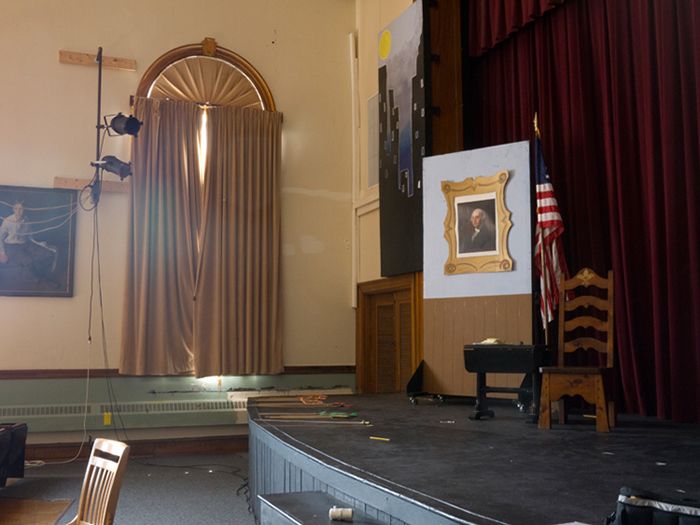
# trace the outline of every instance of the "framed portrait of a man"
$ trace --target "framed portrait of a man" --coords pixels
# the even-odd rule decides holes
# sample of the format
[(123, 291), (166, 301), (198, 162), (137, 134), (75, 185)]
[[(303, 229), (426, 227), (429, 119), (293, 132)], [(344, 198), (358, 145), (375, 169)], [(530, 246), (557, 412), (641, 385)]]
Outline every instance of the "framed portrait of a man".
[(509, 255), (507, 244), (508, 233), (512, 225), (510, 218), (511, 214), (505, 205), (505, 187), (509, 176), (507, 171), (502, 171), (491, 176), (468, 178), (461, 182), (442, 181), (442, 188), (447, 204), (444, 235), (449, 245), (449, 257), (445, 264), (445, 274), (512, 271), (512, 260)]
[(78, 209), (77, 192), (70, 190), (37, 188), (13, 186), (0, 186), (0, 295), (13, 296), (40, 296), (69, 297), (73, 295), (73, 266), (75, 243), (75, 216)]
[(458, 257), (492, 254), (497, 253), (498, 225), (495, 220), (495, 195), (485, 195), (462, 196), (455, 199), (457, 219), (457, 237)]

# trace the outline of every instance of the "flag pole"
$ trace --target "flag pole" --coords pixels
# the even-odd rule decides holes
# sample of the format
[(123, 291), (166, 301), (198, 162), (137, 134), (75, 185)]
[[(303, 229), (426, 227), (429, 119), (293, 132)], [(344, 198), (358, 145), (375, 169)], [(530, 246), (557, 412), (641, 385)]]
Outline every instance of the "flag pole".
[[(546, 261), (545, 256), (544, 230), (541, 226), (539, 229), (540, 243), (540, 264), (541, 262), (540, 277), (541, 289), (540, 291), (544, 314), (543, 323), (545, 344), (547, 347), (549, 343), (548, 330), (548, 312), (549, 308), (547, 300), (547, 282), (545, 270)], [(540, 139), (540, 131), (538, 125), (538, 119), (537, 112), (535, 112), (533, 120), (533, 128), (536, 139)], [(537, 216), (540, 210), (536, 210), (536, 214)]]

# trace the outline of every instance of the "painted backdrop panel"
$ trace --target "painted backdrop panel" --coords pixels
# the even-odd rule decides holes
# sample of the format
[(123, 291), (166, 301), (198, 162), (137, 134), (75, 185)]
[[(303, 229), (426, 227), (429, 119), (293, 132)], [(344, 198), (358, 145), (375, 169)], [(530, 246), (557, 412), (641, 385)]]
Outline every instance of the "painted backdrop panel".
[(379, 177), (380, 203), (381, 275), (388, 276), (422, 270), (422, 159), (426, 152), (425, 127), (425, 109), (424, 26), (423, 3), (419, 0), (411, 5), (401, 16), (380, 32), (378, 45), (379, 59)]

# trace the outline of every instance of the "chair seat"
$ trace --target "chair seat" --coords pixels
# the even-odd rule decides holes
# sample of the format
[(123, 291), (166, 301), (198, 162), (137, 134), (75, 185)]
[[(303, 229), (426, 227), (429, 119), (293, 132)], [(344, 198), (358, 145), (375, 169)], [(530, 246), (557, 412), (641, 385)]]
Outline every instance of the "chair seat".
[(602, 367), (556, 367), (550, 366), (552, 367), (541, 367), (540, 370), (541, 373), (569, 374), (573, 375), (590, 374), (602, 374), (607, 373), (608, 368)]

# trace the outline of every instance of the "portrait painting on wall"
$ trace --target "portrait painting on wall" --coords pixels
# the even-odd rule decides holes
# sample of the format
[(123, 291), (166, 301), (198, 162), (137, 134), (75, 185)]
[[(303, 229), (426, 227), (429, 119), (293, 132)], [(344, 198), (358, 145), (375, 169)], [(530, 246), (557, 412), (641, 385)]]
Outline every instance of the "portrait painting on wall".
[(426, 122), (427, 91), (425, 86), (426, 70), (424, 58), (424, 4), (419, 0), (410, 5), (400, 16), (381, 31), (378, 36), (378, 138), (378, 147), (380, 218), (381, 276), (391, 276), (422, 270), (423, 258), (422, 187), (422, 158), (427, 155)]
[(449, 246), (449, 255), (444, 268), (445, 274), (512, 271), (513, 263), (508, 251), (508, 233), (512, 225), (510, 212), (505, 206), (505, 189), (509, 176), (508, 171), (502, 171), (491, 176), (483, 176), (468, 178), (460, 182), (445, 181), (441, 184), (447, 207), (444, 236)]
[(456, 197), (455, 201), (457, 220), (457, 235), (458, 257), (493, 254), (498, 251), (498, 224), (495, 220), (496, 200), (495, 194), (476, 195)]
[(68, 297), (73, 295), (73, 265), (75, 245), (75, 216), (78, 209), (77, 192), (70, 190), (7, 186), (0, 186), (0, 295), (13, 296), (39, 296)]

